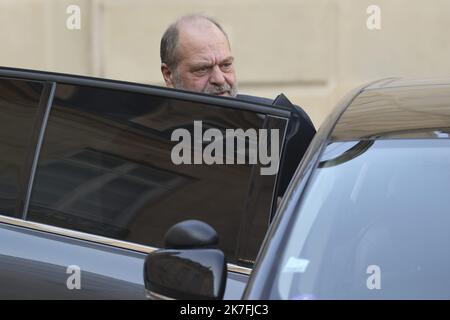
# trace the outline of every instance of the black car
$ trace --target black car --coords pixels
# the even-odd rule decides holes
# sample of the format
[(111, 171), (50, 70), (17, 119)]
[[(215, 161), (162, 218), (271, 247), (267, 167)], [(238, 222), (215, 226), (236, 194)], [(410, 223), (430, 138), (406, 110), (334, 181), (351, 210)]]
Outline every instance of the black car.
[[(208, 239), (227, 256), (228, 280), (224, 298), (236, 298), (242, 295), (258, 251), (281, 198), (315, 132), (311, 122), (304, 112), (281, 95), (274, 101), (245, 96), (234, 98), (219, 97), (153, 86), (79, 76), (0, 67), (0, 244), (0, 299), (146, 299), (143, 272), (147, 254), (165, 246), (164, 235), (172, 225), (188, 219), (200, 220), (211, 225), (218, 233), (221, 239)], [(278, 158), (275, 174), (261, 175), (266, 163), (249, 161), (253, 148), (249, 140), (244, 139), (240, 153), (227, 154), (227, 160), (242, 157), (247, 161), (228, 164), (174, 163), (171, 155), (177, 143), (171, 138), (178, 128), (194, 135), (193, 159), (210, 144), (195, 138), (198, 129), (201, 135), (209, 129), (226, 134), (230, 130), (278, 132), (276, 143), (280, 147), (270, 155)], [(183, 247), (202, 243), (185, 241), (177, 236), (174, 241)], [(267, 152), (272, 149), (273, 143), (266, 143)]]
[[(450, 299), (450, 256), (447, 252), (450, 240), (450, 82), (437, 80), (407, 81), (396, 79), (384, 79), (359, 88), (344, 99), (318, 131), (291, 182), (267, 234), (242, 298), (251, 299)], [(226, 283), (224, 263), (227, 255), (214, 247), (214, 231), (203, 223), (190, 221), (176, 225), (166, 235), (167, 248), (149, 254), (146, 263), (146, 285), (149, 295), (159, 298), (222, 298)], [(183, 235), (192, 248), (183, 247), (173, 239)], [(184, 277), (177, 276), (182, 270)]]

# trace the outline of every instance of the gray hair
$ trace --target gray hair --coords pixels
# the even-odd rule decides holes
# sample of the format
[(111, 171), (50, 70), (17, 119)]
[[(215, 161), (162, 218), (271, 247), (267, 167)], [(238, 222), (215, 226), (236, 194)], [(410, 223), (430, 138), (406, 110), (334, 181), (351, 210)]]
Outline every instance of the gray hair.
[(170, 25), (162, 36), (160, 46), (160, 51), (161, 63), (165, 63), (171, 70), (176, 67), (178, 63), (178, 58), (176, 50), (178, 41), (179, 33), (178, 27), (181, 22), (186, 21), (193, 21), (199, 19), (204, 19), (209, 21), (215, 25), (225, 36), (228, 41), (228, 36), (221, 25), (213, 18), (209, 16), (202, 14), (197, 13), (184, 16), (179, 19), (175, 22)]

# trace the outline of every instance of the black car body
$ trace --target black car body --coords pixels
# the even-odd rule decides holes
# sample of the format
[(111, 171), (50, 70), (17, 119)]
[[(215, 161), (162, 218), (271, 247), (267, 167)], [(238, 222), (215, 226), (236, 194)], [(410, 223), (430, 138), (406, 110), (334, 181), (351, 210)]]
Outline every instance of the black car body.
[[(219, 247), (227, 255), (229, 276), (225, 298), (234, 298), (242, 294), (255, 258), (276, 208), (277, 199), (281, 197), (315, 131), (301, 109), (286, 102), (282, 96), (271, 106), (264, 101), (243, 96), (239, 99), (212, 96), (159, 87), (86, 77), (0, 67), (0, 245), (0, 299), (145, 299), (143, 268), (147, 254), (163, 246), (164, 233), (174, 224), (187, 219), (202, 220), (212, 225), (220, 235)], [(221, 132), (230, 129), (279, 130), (279, 171), (273, 175), (260, 175), (261, 163), (196, 165), (174, 164), (170, 158), (175, 143), (170, 136), (175, 129), (182, 128), (195, 133), (194, 121), (202, 121), (204, 128), (215, 128)], [(298, 150), (298, 140), (305, 142), (302, 150)]]
[[(113, 81), (2, 68), (3, 85), (2, 144), (1, 204), (3, 213), (0, 217), (1, 262), (0, 281), (2, 298), (100, 299), (105, 298), (196, 298), (293, 299), (450, 298), (449, 256), (446, 251), (450, 241), (449, 191), (450, 183), (450, 85), (448, 81), (404, 81), (396, 79), (380, 80), (357, 89), (342, 101), (316, 134), (304, 156), (291, 142), (299, 141), (301, 115), (295, 109)], [(193, 120), (202, 120), (212, 127), (281, 129), (280, 172), (274, 176), (258, 176), (259, 166), (173, 166), (168, 159), (171, 130), (181, 127), (190, 129)], [(69, 285), (72, 271), (81, 270), (81, 289)], [(285, 195), (282, 183), (290, 179), (293, 165), (301, 161)], [(192, 219), (208, 222), (213, 229)], [(277, 209), (277, 199), (281, 195), (283, 200)]]

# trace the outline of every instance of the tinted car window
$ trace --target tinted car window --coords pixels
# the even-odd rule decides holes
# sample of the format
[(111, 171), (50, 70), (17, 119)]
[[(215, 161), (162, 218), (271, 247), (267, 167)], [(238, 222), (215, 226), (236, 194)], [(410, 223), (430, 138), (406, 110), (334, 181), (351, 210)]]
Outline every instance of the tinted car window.
[(450, 139), (434, 140), (400, 140), (345, 142), (330, 143), (324, 154), (322, 160), (297, 209), (297, 219), (291, 230), (272, 292), (272, 298), (297, 299), (409, 299), (450, 298), (450, 258), (447, 252), (450, 245), (450, 198), (448, 194), (450, 187)]
[[(245, 164), (225, 165), (175, 165), (171, 160), (171, 150), (178, 142), (170, 140), (173, 129), (184, 128), (193, 134), (194, 119), (203, 121), (203, 129), (214, 128), (221, 130), (228, 128), (261, 128), (264, 124), (264, 116), (252, 112), (237, 110), (143, 94), (73, 85), (58, 84), (39, 159), (27, 219), (57, 226), (152, 246), (161, 247), (164, 234), (173, 224), (188, 219), (199, 219), (212, 225), (219, 233), (221, 247), (232, 260), (236, 260), (236, 254), (243, 216), (250, 210), (247, 200), (252, 174), (252, 165)], [(261, 186), (262, 199), (256, 221), (266, 229), (273, 190)], [(262, 233), (256, 241), (262, 241)]]
[(18, 212), (20, 198), (24, 198), (24, 185), (27, 183), (30, 167), (26, 165), (29, 152), (33, 152), (33, 143), (31, 140), (35, 126), (36, 117), (40, 99), (43, 88), (43, 84), (36, 82), (0, 78), (0, 188), (0, 214), (11, 216), (21, 216), (21, 212)]

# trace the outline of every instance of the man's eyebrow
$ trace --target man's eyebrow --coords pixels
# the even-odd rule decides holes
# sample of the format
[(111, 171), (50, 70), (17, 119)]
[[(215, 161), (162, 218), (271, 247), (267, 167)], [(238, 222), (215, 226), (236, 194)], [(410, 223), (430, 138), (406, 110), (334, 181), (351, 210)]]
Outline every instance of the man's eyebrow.
[[(214, 65), (214, 63), (208, 62), (196, 62), (198, 63), (194, 63), (191, 68), (195, 70), (196, 69), (213, 67)], [(229, 56), (222, 60), (219, 64), (228, 63), (230, 63), (234, 61), (234, 57), (233, 56)]]
[(232, 56), (228, 56), (230, 57), (227, 57), (221, 61), (221, 63), (232, 62), (234, 61), (234, 57)]
[(200, 63), (196, 63), (192, 65), (193, 70), (194, 69), (197, 69), (206, 67), (206, 68), (214, 66), (215, 65), (209, 62), (198, 62)]

